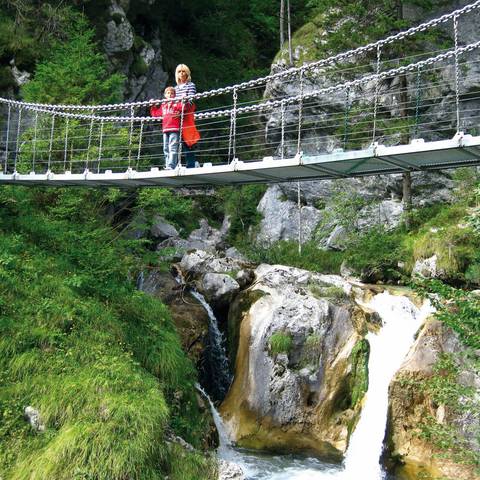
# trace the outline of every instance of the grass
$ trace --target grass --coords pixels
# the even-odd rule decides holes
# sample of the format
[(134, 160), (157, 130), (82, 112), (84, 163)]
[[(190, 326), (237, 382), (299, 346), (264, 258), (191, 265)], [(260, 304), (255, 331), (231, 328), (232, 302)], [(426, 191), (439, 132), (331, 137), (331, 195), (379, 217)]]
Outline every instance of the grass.
[(280, 241), (267, 248), (241, 246), (239, 247), (246, 256), (254, 262), (263, 263), (288, 265), (312, 271), (327, 273), (339, 273), (344, 256), (343, 252), (329, 251), (319, 249), (315, 243), (311, 242), (302, 245), (302, 252), (298, 253), (298, 243), (291, 241)]
[(269, 344), (270, 353), (273, 355), (277, 355), (283, 353), (289, 353), (293, 346), (293, 339), (290, 333), (283, 332), (278, 331), (272, 334), (268, 342)]
[[(194, 386), (196, 376), (193, 367), (183, 352), (167, 308), (157, 300), (137, 291), (128, 278), (135, 278), (136, 262), (111, 226), (100, 216), (106, 200), (100, 192), (19, 189), (3, 188), (0, 193), (0, 477), (11, 480), (55, 478), (59, 480), (84, 479), (108, 480), (133, 479), (182, 479), (213, 478), (215, 468), (212, 461), (202, 455), (171, 446), (166, 440), (166, 432), (171, 430), (199, 449), (203, 446), (207, 430), (207, 420), (198, 407)], [(36, 434), (23, 417), (23, 409), (29, 405), (37, 409), (46, 428), (44, 433)]]

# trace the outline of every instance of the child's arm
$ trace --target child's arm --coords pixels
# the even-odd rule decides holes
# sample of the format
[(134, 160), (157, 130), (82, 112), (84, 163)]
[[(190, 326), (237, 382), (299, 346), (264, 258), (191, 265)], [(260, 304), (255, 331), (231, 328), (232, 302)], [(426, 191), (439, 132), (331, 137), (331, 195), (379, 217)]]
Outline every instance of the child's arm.
[(152, 117), (159, 117), (163, 116), (163, 104), (159, 104), (161, 105), (152, 105), (150, 109), (150, 113)]

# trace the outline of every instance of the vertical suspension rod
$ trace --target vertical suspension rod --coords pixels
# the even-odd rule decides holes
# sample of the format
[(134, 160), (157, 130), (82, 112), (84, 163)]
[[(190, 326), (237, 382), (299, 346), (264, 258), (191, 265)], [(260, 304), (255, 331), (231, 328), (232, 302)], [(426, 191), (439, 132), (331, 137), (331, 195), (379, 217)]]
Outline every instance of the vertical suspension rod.
[(17, 126), (16, 139), (16, 148), (14, 162), (14, 173), (17, 173), (17, 166), (20, 148), (20, 135), (21, 127), (22, 113), (22, 109), (20, 106), (19, 110)]
[(9, 141), (10, 131), (11, 111), (11, 104), (8, 104), (7, 128), (6, 135), (6, 144), (5, 155), (4, 172), (6, 175), (8, 168), (8, 155)]

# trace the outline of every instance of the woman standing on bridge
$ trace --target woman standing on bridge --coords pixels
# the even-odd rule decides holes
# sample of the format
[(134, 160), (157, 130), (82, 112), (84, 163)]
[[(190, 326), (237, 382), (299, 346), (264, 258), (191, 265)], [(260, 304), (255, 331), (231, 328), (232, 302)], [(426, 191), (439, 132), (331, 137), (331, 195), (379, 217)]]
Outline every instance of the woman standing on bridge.
[[(185, 102), (184, 118), (182, 124), (182, 132), (183, 148), (185, 152), (186, 163), (186, 167), (189, 168), (195, 167), (195, 155), (192, 149), (200, 138), (200, 134), (196, 128), (194, 118), (195, 105), (191, 98)], [(175, 73), (175, 77), (177, 85), (175, 88), (176, 93), (176, 97), (180, 99), (185, 97), (189, 97), (196, 94), (196, 85), (192, 82), (190, 69), (184, 64), (179, 64), (176, 68)]]

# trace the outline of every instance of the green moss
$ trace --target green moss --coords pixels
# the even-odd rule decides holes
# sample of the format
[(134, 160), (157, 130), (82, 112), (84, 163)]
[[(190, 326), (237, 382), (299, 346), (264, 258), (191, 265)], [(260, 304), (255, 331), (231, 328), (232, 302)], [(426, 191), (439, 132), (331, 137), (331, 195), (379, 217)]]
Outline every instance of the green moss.
[(343, 289), (343, 288), (335, 286), (329, 285), (321, 285), (314, 283), (309, 285), (309, 289), (313, 296), (319, 299), (330, 299), (334, 301), (339, 301), (347, 299), (348, 297)]
[(268, 341), (269, 349), (269, 353), (272, 355), (277, 355), (282, 353), (286, 353), (288, 354), (293, 346), (293, 339), (290, 333), (280, 331), (272, 334)]
[(349, 359), (352, 366), (351, 373), (349, 377), (350, 403), (350, 408), (355, 408), (357, 405), (363, 398), (368, 388), (368, 363), (370, 348), (367, 340), (362, 340), (357, 342), (352, 351)]
[(140, 76), (144, 75), (148, 72), (148, 68), (149, 68), (147, 64), (141, 56), (137, 55), (135, 58), (131, 68), (132, 73), (136, 76)]

